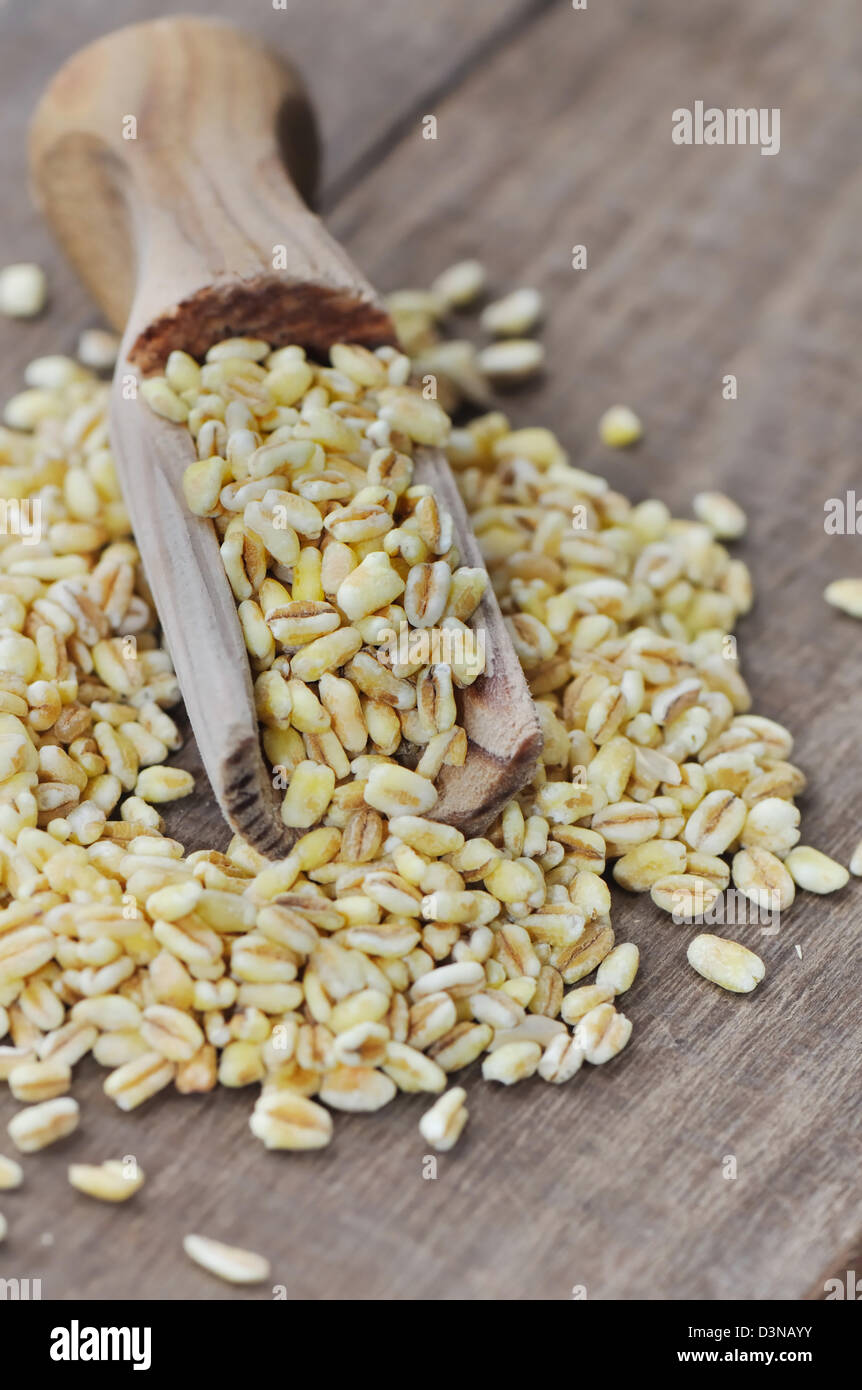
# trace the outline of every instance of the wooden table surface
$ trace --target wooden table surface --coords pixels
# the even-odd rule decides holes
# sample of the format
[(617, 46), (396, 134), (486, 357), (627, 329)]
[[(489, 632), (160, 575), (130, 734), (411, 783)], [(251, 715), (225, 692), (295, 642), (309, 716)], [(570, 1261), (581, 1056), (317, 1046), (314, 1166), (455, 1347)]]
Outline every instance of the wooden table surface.
[[(741, 658), (759, 712), (789, 725), (811, 784), (802, 801), (804, 839), (846, 861), (862, 830), (859, 752), (862, 626), (826, 607), (820, 595), (829, 579), (862, 571), (859, 537), (825, 535), (823, 502), (857, 486), (860, 496), (858, 342), (862, 305), (860, 136), (862, 29), (844, 0), (728, 0), (716, 7), (671, 0), (594, 0), (581, 12), (564, 0), (424, 0), (288, 0), (284, 11), (227, 0), (186, 0), (184, 10), (235, 17), (299, 60), (317, 102), (327, 148), (323, 208), (335, 233), (381, 289), (424, 283), (458, 256), (479, 255), (500, 289), (535, 283), (547, 296), (547, 378), (505, 402), (514, 422), (551, 424), (580, 466), (601, 471), (632, 497), (661, 496), (681, 515), (705, 485), (726, 489), (749, 511), (749, 534), (739, 549), (755, 575), (758, 605), (739, 630)], [(41, 1277), (45, 1298), (270, 1298), (269, 1289), (233, 1294), (184, 1259), (179, 1238), (193, 1229), (265, 1252), (289, 1298), (568, 1299), (579, 1284), (590, 1298), (797, 1298), (822, 1296), (824, 1278), (860, 1259), (860, 884), (829, 899), (802, 894), (773, 938), (741, 927), (768, 963), (767, 979), (752, 998), (724, 996), (685, 963), (685, 936), (644, 898), (615, 893), (615, 929), (642, 948), (642, 971), (625, 1004), (635, 1035), (623, 1057), (558, 1089), (533, 1081), (504, 1092), (468, 1074), (470, 1122), (458, 1150), (439, 1159), (436, 1181), (423, 1176), (422, 1098), (403, 1098), (378, 1117), (338, 1117), (332, 1148), (315, 1156), (268, 1155), (247, 1131), (251, 1095), (165, 1096), (128, 1118), (103, 1099), (94, 1063), (81, 1071), (82, 1126), (70, 1142), (27, 1162), (26, 1188), (3, 1199), (10, 1226), (0, 1274)], [(36, 323), (0, 325), (0, 383), (8, 396), (31, 356), (70, 349), (94, 314), (27, 200), (24, 130), (36, 96), (57, 65), (80, 44), (118, 24), (169, 11), (154, 0), (33, 0), (13, 6), (0, 7), (2, 261), (36, 258), (50, 270), (53, 307)], [(677, 147), (670, 139), (672, 110), (693, 104), (781, 108), (781, 153), (768, 159), (751, 147)], [(66, 1163), (135, 1153), (150, 1180), (127, 1208), (104, 1208), (65, 1186)], [(624, 457), (601, 448), (594, 428), (600, 411), (617, 399), (632, 404), (646, 421), (645, 443)], [(192, 848), (225, 840), (204, 781), (196, 800), (170, 816), (170, 830)], [(573, 244), (588, 246), (588, 270), (571, 269)], [(437, 116), (438, 140), (422, 140), (422, 116)], [(722, 399), (722, 378), (737, 375), (738, 400)], [(0, 1123), (13, 1112), (4, 1088)], [(738, 1177), (722, 1176), (732, 1154)]]

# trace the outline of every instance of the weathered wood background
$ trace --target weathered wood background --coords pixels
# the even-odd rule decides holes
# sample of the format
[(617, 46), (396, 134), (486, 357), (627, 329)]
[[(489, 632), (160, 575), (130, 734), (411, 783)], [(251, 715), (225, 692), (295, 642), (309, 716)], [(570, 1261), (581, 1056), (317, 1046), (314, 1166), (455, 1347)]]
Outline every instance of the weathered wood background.
[[(234, 17), (298, 59), (317, 101), (327, 150), (322, 206), (335, 233), (382, 289), (425, 282), (457, 256), (480, 255), (500, 289), (535, 283), (548, 297), (548, 376), (507, 403), (514, 422), (552, 424), (579, 465), (600, 470), (636, 498), (657, 494), (684, 515), (697, 489), (718, 485), (740, 499), (752, 519), (741, 553), (755, 574), (758, 606), (740, 630), (741, 654), (758, 709), (796, 731), (796, 759), (809, 773), (802, 838), (846, 860), (862, 830), (859, 753), (862, 628), (821, 602), (826, 581), (862, 570), (861, 538), (824, 535), (823, 502), (862, 483), (858, 461), (862, 88), (862, 28), (850, 0), (729, 0), (717, 7), (675, 0), (592, 0), (583, 12), (560, 0), (374, 0), (288, 0), (284, 12), (235, 0), (185, 0), (184, 10)], [(636, 1032), (622, 1058), (557, 1090), (536, 1080), (506, 1092), (468, 1079), (471, 1119), (463, 1142), (426, 1181), (417, 1119), (428, 1101), (404, 1098), (379, 1117), (339, 1118), (333, 1147), (318, 1157), (268, 1156), (247, 1132), (250, 1095), (166, 1096), (127, 1118), (100, 1096), (101, 1073), (91, 1063), (79, 1086), (85, 1117), (73, 1140), (27, 1163), (26, 1187), (2, 1200), (10, 1224), (0, 1274), (42, 1277), (44, 1297), (233, 1297), (183, 1257), (179, 1237), (194, 1229), (266, 1252), (290, 1298), (567, 1299), (578, 1284), (593, 1298), (822, 1297), (824, 1278), (860, 1258), (860, 886), (829, 899), (801, 895), (777, 936), (756, 941), (769, 974), (754, 998), (729, 998), (695, 976), (685, 962), (685, 936), (644, 899), (615, 894), (617, 937), (640, 943), (643, 970), (625, 1005)], [(170, 10), (152, 0), (31, 0), (6, 4), (0, 10), (2, 261), (36, 258), (51, 271), (52, 311), (37, 323), (0, 324), (0, 384), (9, 395), (32, 355), (69, 349), (94, 314), (31, 208), (26, 191), (25, 126), (40, 89), (70, 51), (109, 28)], [(755, 148), (680, 148), (671, 143), (671, 111), (699, 99), (710, 105), (781, 108), (781, 153), (768, 159)], [(136, 1154), (150, 1181), (127, 1209), (106, 1209), (65, 1186), (67, 1162)], [(596, 442), (595, 419), (615, 399), (632, 403), (647, 423), (642, 448), (612, 457)], [(171, 816), (171, 831), (194, 847), (224, 839), (204, 783), (196, 800)], [(588, 270), (571, 270), (573, 244), (588, 246)], [(738, 375), (738, 400), (721, 399), (724, 374)], [(437, 142), (421, 139), (423, 115), (437, 116)], [(736, 1156), (738, 1178), (722, 1177), (724, 1156)]]

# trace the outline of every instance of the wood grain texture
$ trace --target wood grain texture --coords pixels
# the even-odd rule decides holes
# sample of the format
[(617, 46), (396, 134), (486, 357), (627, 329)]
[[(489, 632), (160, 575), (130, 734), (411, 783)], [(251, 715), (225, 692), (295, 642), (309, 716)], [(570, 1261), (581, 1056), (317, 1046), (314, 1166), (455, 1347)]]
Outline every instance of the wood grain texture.
[[(481, 254), (500, 288), (534, 282), (547, 293), (549, 370), (544, 382), (507, 402), (513, 422), (554, 425), (578, 465), (600, 469), (632, 496), (661, 495), (682, 515), (702, 486), (724, 487), (750, 510), (750, 533), (738, 549), (754, 572), (758, 605), (739, 630), (741, 658), (759, 712), (788, 723), (811, 786), (802, 800), (804, 839), (846, 860), (862, 829), (862, 791), (858, 774), (862, 628), (822, 604), (825, 582), (862, 569), (859, 537), (824, 534), (823, 501), (862, 486), (858, 461), (858, 326), (862, 304), (858, 257), (862, 183), (858, 170), (860, 31), (842, 0), (733, 0), (717, 9), (662, 1), (546, 10), (437, 103), (439, 140), (425, 143), (414, 126), (335, 208), (334, 231), (380, 287), (423, 282), (458, 255)], [(468, 1077), (470, 1121), (459, 1149), (439, 1160), (437, 1181), (423, 1180), (418, 1117), (427, 1102), (405, 1097), (380, 1117), (340, 1117), (331, 1151), (294, 1160), (264, 1154), (247, 1133), (250, 1096), (170, 1097), (129, 1119), (102, 1100), (95, 1066), (83, 1075), (83, 1127), (63, 1148), (27, 1161), (27, 1187), (4, 1202), (11, 1225), (3, 1262), (43, 1280), (46, 1297), (268, 1297), (226, 1291), (182, 1259), (179, 1237), (192, 1228), (264, 1251), (292, 1298), (568, 1299), (573, 1284), (586, 1284), (590, 1298), (797, 1298), (822, 1294), (823, 1278), (859, 1255), (860, 885), (832, 898), (799, 897), (776, 936), (756, 941), (769, 973), (752, 998), (728, 998), (692, 974), (683, 954), (687, 936), (643, 900), (614, 891), (617, 935), (641, 945), (642, 971), (624, 1006), (636, 1029), (627, 1053), (558, 1090), (533, 1081), (502, 1093)], [(693, 102), (782, 107), (782, 152), (772, 160), (749, 148), (676, 148), (670, 142), (670, 112)], [(152, 1178), (126, 1211), (105, 1210), (64, 1188), (66, 1163), (134, 1152)], [(71, 338), (83, 308), (58, 281), (59, 317), (0, 337), (8, 387), (29, 355)], [(617, 398), (636, 406), (647, 425), (645, 444), (626, 456), (607, 454), (594, 438), (598, 413)], [(212, 810), (201, 804), (171, 812), (170, 830), (195, 848), (219, 838)], [(382, 42), (370, 24), (352, 40), (356, 59)], [(589, 270), (571, 271), (571, 246), (588, 244)], [(738, 375), (739, 400), (721, 399), (724, 374)], [(337, 86), (321, 48), (313, 77)], [(418, 26), (434, 6), (401, 4)], [(737, 1158), (737, 1180), (722, 1178), (722, 1158)]]

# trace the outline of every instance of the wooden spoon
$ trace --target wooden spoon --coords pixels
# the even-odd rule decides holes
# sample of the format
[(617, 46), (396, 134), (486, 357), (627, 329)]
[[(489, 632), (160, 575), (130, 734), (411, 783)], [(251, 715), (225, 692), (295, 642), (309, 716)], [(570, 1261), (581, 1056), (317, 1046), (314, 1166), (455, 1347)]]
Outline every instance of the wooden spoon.
[[(204, 766), (230, 827), (265, 854), (282, 855), (296, 836), (282, 825), (272, 779), (262, 756), (247, 655), (213, 525), (188, 513), (180, 479), (196, 452), (187, 431), (155, 415), (135, 391), (140, 376), (162, 371), (168, 354), (178, 347), (201, 359), (213, 343), (230, 335), (257, 336), (277, 345), (298, 343), (322, 358), (336, 341), (358, 342), (371, 348), (396, 341), (392, 325), (376, 294), (305, 203), (315, 183), (318, 148), (314, 118), (304, 91), (293, 71), (248, 37), (223, 23), (175, 17), (119, 29), (75, 54), (60, 70), (41, 100), (31, 126), (31, 168), (36, 197), (68, 257), (123, 340), (112, 391), (111, 422), (117, 466), (146, 572)], [(444, 770), (434, 815), (471, 833), (482, 830), (528, 779), (542, 742), (535, 709), (496, 602), (489, 591), (473, 620), (485, 629), (487, 671), (464, 694), (461, 719), (470, 741), (465, 766)], [(482, 563), (446, 460), (438, 451), (424, 450), (417, 471), (452, 511), (464, 563)]]

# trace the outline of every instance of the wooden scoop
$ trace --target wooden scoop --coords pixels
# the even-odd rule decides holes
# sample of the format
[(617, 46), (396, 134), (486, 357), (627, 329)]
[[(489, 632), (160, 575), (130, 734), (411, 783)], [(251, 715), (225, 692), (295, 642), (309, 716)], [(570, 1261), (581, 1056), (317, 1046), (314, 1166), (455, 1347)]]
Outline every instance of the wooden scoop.
[[(155, 415), (133, 389), (137, 378), (161, 371), (173, 348), (202, 358), (212, 343), (229, 336), (259, 336), (276, 346), (295, 342), (322, 358), (336, 341), (357, 342), (371, 348), (396, 341), (392, 325), (376, 294), (307, 206), (318, 168), (316, 128), (306, 94), (293, 71), (245, 35), (222, 23), (173, 17), (121, 29), (83, 49), (64, 65), (42, 98), (31, 127), (31, 168), (36, 197), (68, 257), (123, 340), (113, 386), (111, 420), (116, 461), (138, 544), (202, 759), (224, 816), (234, 830), (265, 854), (282, 855), (296, 836), (282, 825), (272, 779), (261, 752), (247, 655), (213, 524), (188, 513), (180, 480), (196, 451), (186, 430)], [(487, 671), (464, 693), (462, 719), (470, 744), (465, 766), (443, 770), (434, 815), (473, 834), (484, 828), (528, 778), (542, 742), (536, 713), (495, 599), (488, 593), (473, 620), (485, 630)], [(464, 563), (482, 564), (446, 459), (437, 451), (423, 450), (417, 469), (453, 513)]]

